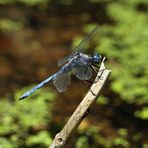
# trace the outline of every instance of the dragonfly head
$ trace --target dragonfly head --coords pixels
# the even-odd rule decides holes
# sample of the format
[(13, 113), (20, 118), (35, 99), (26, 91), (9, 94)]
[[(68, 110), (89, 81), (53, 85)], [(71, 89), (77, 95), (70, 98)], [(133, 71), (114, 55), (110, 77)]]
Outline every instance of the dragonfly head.
[(96, 52), (92, 55), (92, 62), (95, 64), (99, 64), (99, 63), (102, 58), (102, 56)]

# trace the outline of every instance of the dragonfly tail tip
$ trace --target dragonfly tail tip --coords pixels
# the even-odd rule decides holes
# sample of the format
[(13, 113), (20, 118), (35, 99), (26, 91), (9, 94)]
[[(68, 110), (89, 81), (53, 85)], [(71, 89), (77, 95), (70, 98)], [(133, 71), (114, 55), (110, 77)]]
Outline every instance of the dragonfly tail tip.
[(22, 96), (18, 99), (21, 100), (27, 98), (24, 96)]

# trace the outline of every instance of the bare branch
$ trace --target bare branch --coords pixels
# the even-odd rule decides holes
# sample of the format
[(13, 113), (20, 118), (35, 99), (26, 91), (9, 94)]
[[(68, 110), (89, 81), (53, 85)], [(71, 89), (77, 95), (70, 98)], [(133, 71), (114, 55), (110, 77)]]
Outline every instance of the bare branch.
[(111, 72), (111, 70), (108, 70), (106, 69), (104, 64), (105, 58), (103, 58), (101, 65), (101, 66), (95, 79), (94, 82), (86, 95), (79, 105), (70, 118), (64, 127), (55, 137), (53, 141), (53, 142), (49, 148), (60, 148), (64, 147), (64, 146), (68, 140), (71, 135), (79, 125), (81, 122), (85, 117), (88, 113), (88, 110), (92, 104), (96, 99), (99, 95), (101, 90), (105, 83)]

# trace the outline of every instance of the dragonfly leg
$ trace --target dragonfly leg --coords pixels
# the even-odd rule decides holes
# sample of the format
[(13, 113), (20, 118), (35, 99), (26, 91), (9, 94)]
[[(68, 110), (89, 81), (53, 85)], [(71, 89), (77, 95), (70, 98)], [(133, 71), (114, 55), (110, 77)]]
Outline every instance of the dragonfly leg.
[(91, 64), (95, 67), (99, 68), (101, 67), (95, 64)]
[(92, 70), (96, 73), (97, 73), (96, 69), (92, 66), (90, 66)]
[[(91, 84), (91, 86), (93, 82), (88, 80), (84, 80), (83, 79), (82, 84), (86, 86), (86, 84)], [(91, 87), (87, 85), (88, 90), (89, 88)]]
[(90, 84), (93, 84), (93, 82), (89, 80), (84, 80), (82, 81)]

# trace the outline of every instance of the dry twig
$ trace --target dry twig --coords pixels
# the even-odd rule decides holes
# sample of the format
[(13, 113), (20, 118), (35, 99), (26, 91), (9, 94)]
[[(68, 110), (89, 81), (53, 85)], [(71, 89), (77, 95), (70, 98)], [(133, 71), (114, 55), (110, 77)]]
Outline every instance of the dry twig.
[(72, 115), (64, 127), (55, 137), (52, 143), (49, 147), (50, 148), (60, 148), (64, 147), (64, 146), (68, 140), (71, 135), (79, 125), (83, 119), (84, 119), (88, 112), (88, 110), (92, 104), (96, 99), (99, 96), (100, 92), (111, 72), (111, 70), (107, 70), (105, 67), (104, 63), (105, 57), (102, 61), (101, 66), (96, 77), (94, 82), (86, 95), (82, 101)]

